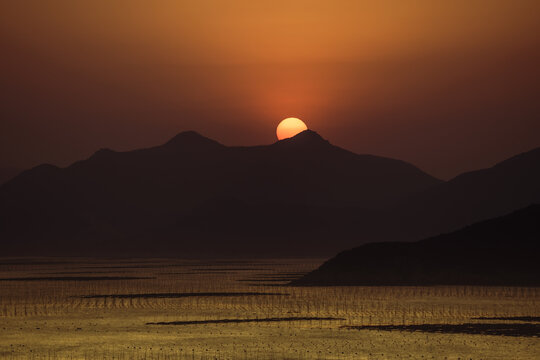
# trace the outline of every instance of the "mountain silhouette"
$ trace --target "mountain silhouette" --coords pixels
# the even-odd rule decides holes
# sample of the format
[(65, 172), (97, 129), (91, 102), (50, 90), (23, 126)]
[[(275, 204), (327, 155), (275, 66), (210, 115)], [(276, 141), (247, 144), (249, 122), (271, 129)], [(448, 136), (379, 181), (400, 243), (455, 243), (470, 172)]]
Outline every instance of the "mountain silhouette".
[(4, 168), (0, 168), (0, 185), (10, 180), (15, 177), (15, 176), (21, 172), (21, 169), (20, 169), (13, 167), (2, 167)]
[(419, 230), (413, 234), (417, 239), (439, 233), (451, 231), (463, 226), (479, 221), (502, 215), (527, 206), (532, 203), (540, 203), (540, 147), (533, 150), (514, 156), (489, 168), (465, 173), (412, 196), (403, 201), (394, 211), (394, 217), (401, 217), (403, 223), (410, 227)]
[(508, 215), (477, 223), (457, 231), (416, 242), (388, 242), (367, 244), (341, 253), (328, 261), (316, 270), (293, 282), (292, 285), (317, 286), (358, 285), (504, 285), (536, 286), (540, 285), (540, 264), (538, 257), (540, 246), (540, 205), (532, 205)]
[[(125, 152), (101, 149), (89, 158), (64, 168), (42, 165), (24, 172), (0, 187), (0, 236), (6, 253), (23, 254), (166, 254), (205, 254), (209, 255), (274, 254), (313, 254), (335, 250), (358, 243), (357, 227), (367, 221), (363, 234), (377, 235), (385, 217), (380, 215), (386, 209), (417, 193), (424, 191), (443, 183), (404, 161), (369, 155), (359, 155), (332, 145), (310, 129), (295, 136), (270, 145), (247, 147), (228, 147), (194, 132), (182, 132), (161, 146)], [(337, 236), (332, 242), (328, 241), (329, 236)]]

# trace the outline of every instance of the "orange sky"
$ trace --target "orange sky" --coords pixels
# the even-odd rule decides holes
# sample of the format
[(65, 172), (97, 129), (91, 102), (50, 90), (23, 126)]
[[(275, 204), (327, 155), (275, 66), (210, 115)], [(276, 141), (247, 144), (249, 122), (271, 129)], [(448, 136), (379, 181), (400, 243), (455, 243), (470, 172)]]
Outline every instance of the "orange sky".
[(102, 147), (124, 150), (161, 143), (179, 131), (192, 129), (229, 145), (247, 145), (274, 142), (277, 123), (287, 116), (299, 117), (331, 142), (354, 151), (393, 157), (409, 161), (436, 176), (446, 179), (460, 172), (486, 166), (511, 155), (540, 145), (540, 69), (540, 3), (536, 1), (275, 1), (239, 1), (229, 0), (171, 1), (25, 0), (0, 3), (1, 87), (0, 166), (28, 167), (44, 162), (66, 165)]

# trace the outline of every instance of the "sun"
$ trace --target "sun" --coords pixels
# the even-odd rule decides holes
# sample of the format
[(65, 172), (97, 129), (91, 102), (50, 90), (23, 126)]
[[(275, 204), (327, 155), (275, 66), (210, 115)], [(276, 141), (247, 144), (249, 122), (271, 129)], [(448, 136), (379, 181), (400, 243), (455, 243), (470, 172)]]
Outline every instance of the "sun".
[(301, 120), (292, 116), (281, 121), (277, 127), (276, 133), (278, 140), (281, 140), (292, 137), (303, 131), (308, 129), (305, 123)]

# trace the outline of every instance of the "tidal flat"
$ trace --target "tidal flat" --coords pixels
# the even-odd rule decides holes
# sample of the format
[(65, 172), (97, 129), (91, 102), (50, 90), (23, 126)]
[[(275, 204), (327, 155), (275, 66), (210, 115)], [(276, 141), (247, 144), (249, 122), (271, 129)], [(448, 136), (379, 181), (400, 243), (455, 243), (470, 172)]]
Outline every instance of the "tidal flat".
[(319, 266), (324, 259), (196, 260), (170, 259), (118, 259), (21, 258), (0, 260), (0, 358), (7, 359), (539, 359), (538, 319), (540, 314), (540, 288), (527, 287), (440, 286), (420, 287), (291, 287), (288, 282)]

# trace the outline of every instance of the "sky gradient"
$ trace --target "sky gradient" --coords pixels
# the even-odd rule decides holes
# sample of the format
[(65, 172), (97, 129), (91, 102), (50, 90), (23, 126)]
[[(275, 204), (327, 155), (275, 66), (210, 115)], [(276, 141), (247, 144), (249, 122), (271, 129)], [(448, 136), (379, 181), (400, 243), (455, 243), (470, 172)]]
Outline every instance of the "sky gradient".
[(125, 150), (161, 144), (182, 130), (193, 130), (230, 146), (274, 143), (276, 125), (285, 117), (297, 117), (334, 144), (359, 153), (368, 153), (406, 160), (437, 177), (447, 179), (465, 171), (489, 166), (507, 157), (540, 146), (540, 26), (538, 1), (319, 1), (250, 1), (228, 0), (175, 1), (28, 0), (0, 2), (1, 90), (0, 119), (0, 167), (27, 168), (44, 162), (64, 166), (88, 156), (101, 147)]

